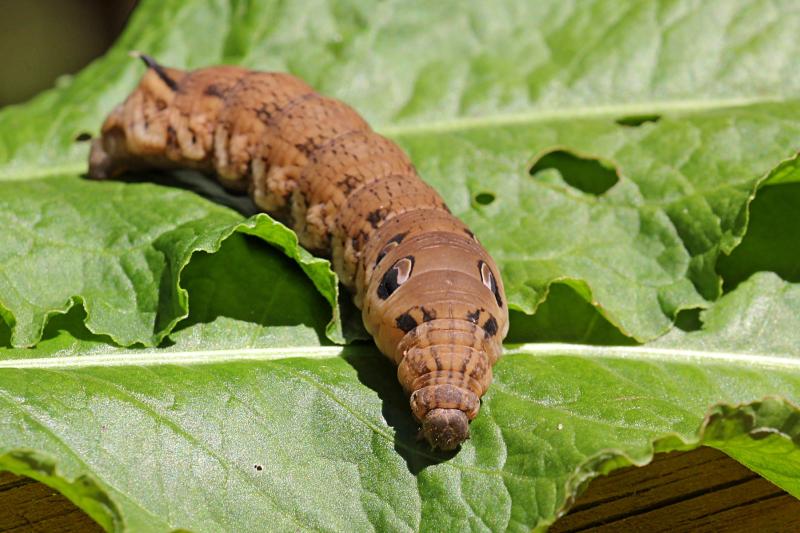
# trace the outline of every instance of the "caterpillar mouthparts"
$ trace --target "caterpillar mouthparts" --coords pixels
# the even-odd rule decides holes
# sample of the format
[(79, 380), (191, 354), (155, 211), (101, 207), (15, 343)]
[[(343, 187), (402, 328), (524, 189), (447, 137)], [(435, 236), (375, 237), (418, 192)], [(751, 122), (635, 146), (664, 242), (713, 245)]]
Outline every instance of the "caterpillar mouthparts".
[(375, 133), (358, 113), (342, 102), (316, 94), (305, 82), (285, 73), (257, 72), (227, 65), (188, 71), (164, 67), (147, 55), (136, 53), (148, 68), (134, 91), (104, 120), (100, 136), (93, 141), (89, 159), (89, 177), (104, 180), (133, 169), (160, 168), (192, 168), (215, 176), (223, 186), (234, 191), (246, 191), (259, 208), (294, 228), (303, 247), (331, 258), (334, 269), (349, 292), (378, 348), (397, 365), (399, 381), (409, 396), (413, 415), (421, 425), (420, 435), (435, 449), (454, 450), (469, 437), (469, 422), (478, 415), (480, 400), (492, 381), (492, 367), (502, 352), (502, 340), (508, 331), (508, 311), (502, 282), (496, 264), (471, 231), (449, 211), (439, 194), (422, 180), (408, 157), (394, 142)]

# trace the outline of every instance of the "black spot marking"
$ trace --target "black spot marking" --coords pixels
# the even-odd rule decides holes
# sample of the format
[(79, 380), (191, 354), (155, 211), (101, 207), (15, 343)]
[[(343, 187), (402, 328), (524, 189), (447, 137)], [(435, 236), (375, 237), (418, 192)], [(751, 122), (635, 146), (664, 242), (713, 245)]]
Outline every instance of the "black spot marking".
[(345, 196), (349, 196), (349, 194), (359, 186), (360, 182), (357, 176), (348, 174), (344, 176), (344, 179), (341, 183), (342, 187), (342, 191)]
[(486, 338), (490, 338), (496, 335), (498, 330), (498, 325), (496, 319), (490, 315), (490, 318), (486, 321), (482, 327), (484, 329)]
[(224, 95), (221, 89), (215, 84), (210, 84), (204, 90), (203, 94), (211, 97), (222, 98)]
[(381, 222), (385, 219), (389, 212), (384, 208), (379, 208), (370, 212), (367, 216), (367, 220), (370, 224), (373, 229), (377, 229)]
[(496, 284), (497, 283), (493, 283), (492, 291), (495, 297), (498, 307), (502, 308), (503, 306), (503, 302), (499, 292), (499, 290)]
[(263, 466), (259, 464), (255, 464), (254, 467), (255, 470), (260, 472), (261, 471), (263, 470)]
[(475, 324), (477, 324), (481, 313), (481, 310), (475, 310), (475, 311), (471, 313), (467, 313), (466, 318), (469, 321)]
[(367, 239), (368, 235), (363, 230), (359, 230), (355, 236), (351, 238), (351, 242), (353, 249), (357, 251), (361, 250)]
[(498, 307), (502, 308), (503, 305), (496, 279), (493, 273), (487, 264), (482, 260), (478, 260), (478, 267), (481, 278), (485, 286), (491, 290), (495, 297)]
[(392, 243), (395, 242), (399, 244), (403, 241), (403, 239), (407, 236), (408, 232), (404, 232), (396, 235), (389, 240), (388, 243)]
[(426, 308), (423, 306), (421, 306), (421, 310), (423, 314), (423, 322), (427, 322), (435, 319), (437, 315), (436, 314), (435, 310), (430, 310)]
[(395, 268), (390, 268), (383, 277), (377, 289), (377, 294), (380, 299), (385, 300), (393, 293), (394, 293), (399, 286), (397, 282), (398, 272)]
[(417, 321), (407, 312), (400, 315), (396, 318), (396, 327), (407, 333), (417, 327)]
[(307, 157), (320, 147), (318, 145), (313, 138), (309, 138), (306, 142), (302, 143), (298, 143), (293, 146), (304, 155)]
[(88, 141), (92, 139), (92, 135), (90, 133), (86, 132), (81, 132), (75, 137), (75, 141), (78, 142), (83, 142)]

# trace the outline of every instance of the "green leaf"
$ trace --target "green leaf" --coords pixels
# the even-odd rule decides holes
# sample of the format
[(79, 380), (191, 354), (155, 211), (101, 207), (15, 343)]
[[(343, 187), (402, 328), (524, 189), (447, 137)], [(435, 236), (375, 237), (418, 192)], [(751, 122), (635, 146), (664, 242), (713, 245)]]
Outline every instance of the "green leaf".
[[(48, 315), (65, 312), (77, 301), (88, 311), (86, 325), (93, 333), (109, 335), (117, 344), (128, 345), (138, 343), (155, 346), (189, 312), (186, 291), (178, 285), (181, 273), (195, 251), (214, 252), (234, 231), (257, 235), (277, 247), (300, 264), (335, 311), (329, 330), (332, 340), (342, 340), (337, 303), (338, 283), (326, 260), (315, 258), (299, 247), (295, 233), (263, 214), (244, 221), (234, 212), (182, 191), (145, 184), (93, 183), (71, 177), (57, 177), (24, 182), (0, 182), (0, 223), (7, 230), (0, 235), (0, 309), (14, 327), (10, 342), (16, 346), (31, 346), (39, 340)], [(232, 266), (233, 273), (244, 267)]]
[[(33, 448), (50, 468), (14, 466), (14, 470), (52, 484), (90, 512), (105, 511), (97, 519), (136, 530), (195, 529), (243, 529), (268, 520), (272, 529), (462, 529), (480, 525), (490, 529), (527, 529), (552, 522), (589, 478), (627, 464), (646, 464), (656, 450), (687, 449), (706, 442), (744, 461), (796, 496), (800, 485), (791, 474), (798, 435), (796, 407), (782, 399), (755, 400), (780, 389), (796, 402), (800, 385), (797, 314), (800, 309), (800, 288), (767, 273), (746, 282), (704, 314), (705, 329), (692, 333), (676, 333), (652, 345), (625, 347), (527, 343), (512, 348), (496, 367), (496, 377), (469, 440), (455, 456), (433, 454), (415, 440), (416, 427), (388, 362), (368, 345), (344, 348), (315, 346), (304, 323), (312, 324), (319, 300), (297, 310), (295, 336), (276, 325), (273, 340), (260, 348), (229, 348), (231, 329), (240, 338), (265, 338), (273, 328), (230, 316), (251, 311), (231, 305), (215, 317), (201, 312), (192, 325), (180, 331), (170, 349), (112, 349), (92, 338), (66, 345), (63, 331), (34, 350), (12, 350), (0, 366), (3, 454)], [(247, 251), (263, 274), (301, 278), (289, 262), (269, 260), (268, 250), (251, 242)], [(213, 285), (225, 277), (220, 266), (244, 253), (242, 238), (225, 242), (221, 251), (206, 260), (217, 263), (217, 277), (196, 280)], [(268, 323), (284, 316), (281, 306), (265, 301), (257, 313)], [(247, 281), (230, 281), (225, 290), (231, 297), (247, 294)], [(308, 339), (299, 347), (290, 343), (305, 330)], [(88, 478), (87, 488), (72, 481)], [(204, 290), (192, 282), (189, 290)]]
[[(644, 465), (656, 452), (708, 444), (724, 451), (798, 496), (799, 289), (793, 252), (798, 170), (798, 13), (769, 1), (582, 2), (406, 3), (336, 0), (307, 3), (143, 1), (120, 41), (107, 55), (64, 84), (24, 105), (0, 111), (0, 419), (0, 466), (55, 486), (108, 529), (441, 530), (527, 530), (553, 523), (590, 479), (627, 464)], [(163, 183), (163, 176), (138, 176), (153, 183), (96, 183), (83, 180), (88, 146), (73, 141), (83, 131), (96, 133), (103, 117), (135, 84), (143, 68), (126, 56), (131, 49), (144, 50), (168, 64), (191, 68), (222, 62), (295, 72), (328, 95), (344, 99), (407, 149), (424, 178), (440, 190), (454, 212), (469, 224), (500, 263), (513, 311), (509, 345), (468, 441), (456, 455), (437, 455), (415, 441), (417, 429), (391, 366), (368, 342), (339, 348), (328, 343), (352, 338), (353, 307), (339, 305), (336, 281), (326, 261), (308, 256), (291, 232), (262, 214), (250, 218)], [(237, 200), (206, 189), (203, 194), (243, 210)]]
[[(143, 4), (124, 36), (108, 55), (57, 90), (46, 93), (29, 104), (0, 112), (0, 180), (22, 180), (85, 170), (87, 146), (73, 141), (80, 131), (97, 132), (101, 119), (134, 85), (143, 68), (125, 54), (132, 49), (146, 50), (167, 64), (189, 67), (232, 61), (254, 68), (291, 70), (324, 92), (354, 104), (379, 130), (396, 138), (408, 149), (424, 177), (442, 191), (454, 212), (468, 222), (502, 265), (512, 307), (531, 314), (544, 299), (550, 282), (566, 280), (627, 335), (645, 341), (664, 333), (679, 310), (704, 306), (720, 294), (720, 281), (713, 268), (720, 251), (730, 253), (745, 232), (747, 206), (760, 179), (797, 148), (796, 96), (800, 77), (790, 66), (800, 47), (791, 37), (797, 15), (778, 12), (770, 2), (652, 3), (623, 7), (609, 0), (578, 8), (557, 2), (505, 2), (496, 6), (403, 5), (320, 1), (318, 7), (259, 3), (245, 8), (220, 0), (188, 5), (176, 0)], [(556, 146), (608, 162), (619, 174), (618, 182), (602, 195), (591, 194), (557, 178), (560, 168), (528, 178), (531, 161)], [(643, 113), (661, 118), (635, 127), (620, 125)], [(496, 199), (488, 206), (476, 204), (471, 199), (488, 191)]]

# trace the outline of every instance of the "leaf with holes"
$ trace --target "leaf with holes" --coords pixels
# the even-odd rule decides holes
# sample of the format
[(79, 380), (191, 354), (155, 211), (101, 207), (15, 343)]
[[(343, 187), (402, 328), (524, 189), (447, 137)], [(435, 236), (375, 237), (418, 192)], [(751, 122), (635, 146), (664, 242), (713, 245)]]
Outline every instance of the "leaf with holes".
[[(267, 523), (274, 529), (528, 529), (552, 523), (589, 479), (623, 465), (646, 463), (655, 451), (707, 444), (718, 447), (796, 495), (798, 368), (798, 285), (791, 247), (798, 169), (797, 39), (800, 13), (766, 0), (694, 2), (543, 2), (378, 4), (332, 0), (307, 5), (170, 0), (142, 2), (122, 39), (108, 54), (61, 87), (0, 114), (0, 339), (1, 467), (43, 480), (67, 495), (108, 529), (244, 529)], [(134, 85), (142, 68), (126, 56), (130, 49), (146, 50), (168, 64), (190, 68), (223, 62), (295, 72), (321, 91), (353, 104), (378, 130), (403, 144), (424, 177), (442, 193), (452, 210), (470, 225), (501, 265), (513, 313), (509, 348), (466, 445), (453, 456), (434, 455), (415, 441), (416, 428), (389, 364), (369, 345), (330, 346), (325, 331), (337, 290), (327, 265), (298, 249), (291, 233), (263, 216), (248, 219), (145, 174), (136, 178), (159, 183), (90, 183), (79, 178), (86, 167), (86, 145), (73, 139), (97, 130), (103, 117)], [(272, 242), (294, 262), (263, 244)], [(338, 324), (327, 335), (343, 339)]]

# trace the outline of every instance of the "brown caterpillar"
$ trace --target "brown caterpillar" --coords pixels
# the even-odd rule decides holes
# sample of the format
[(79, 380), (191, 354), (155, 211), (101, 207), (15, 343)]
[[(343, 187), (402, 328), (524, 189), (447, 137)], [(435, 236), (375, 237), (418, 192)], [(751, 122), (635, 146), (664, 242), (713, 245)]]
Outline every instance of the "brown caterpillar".
[(420, 178), (407, 155), (393, 142), (375, 133), (354, 110), (342, 102), (316, 94), (305, 82), (285, 73), (256, 72), (226, 65), (189, 71), (162, 67), (148, 56), (141, 55), (148, 68), (135, 91), (105, 119), (101, 136), (92, 142), (89, 176), (101, 180), (135, 168), (191, 168), (215, 175), (226, 188), (248, 192), (259, 207), (294, 228), (302, 245), (318, 254), (330, 254), (336, 273), (351, 292), (379, 349), (397, 365), (399, 382), (410, 396), (411, 410), (422, 426), (421, 433), (434, 448), (453, 450), (469, 436), (469, 421), (477, 415), (481, 399), (492, 379), (492, 366), (501, 354), (501, 343), (508, 329), (507, 304), (496, 264), (467, 227), (450, 213), (441, 197)]

